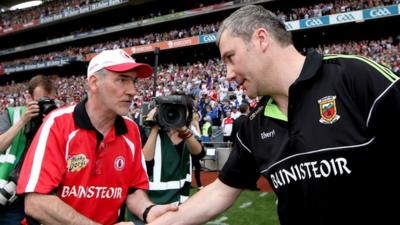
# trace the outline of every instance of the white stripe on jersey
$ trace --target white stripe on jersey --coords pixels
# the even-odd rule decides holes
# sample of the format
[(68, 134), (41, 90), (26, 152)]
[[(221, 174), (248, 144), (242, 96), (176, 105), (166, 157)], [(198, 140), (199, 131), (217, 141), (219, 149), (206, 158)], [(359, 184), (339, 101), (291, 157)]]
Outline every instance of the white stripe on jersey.
[(25, 191), (24, 190), (25, 193), (30, 192), (34, 192), (36, 186), (38, 181), (44, 156), (46, 144), (47, 142), (51, 127), (53, 126), (55, 118), (68, 113), (72, 113), (76, 105), (75, 105), (68, 107), (57, 110), (51, 113), (48, 118), (42, 125), (42, 130), (39, 137), (38, 143), (36, 147), (32, 164), (32, 167), (28, 182)]
[(65, 157), (66, 161), (68, 160), (69, 150), (69, 145), (70, 141), (74, 138), (76, 134), (79, 130), (80, 129), (76, 130), (69, 134), (68, 139), (66, 144), (66, 148)]
[(132, 159), (134, 159), (135, 155), (135, 147), (134, 143), (131, 142), (127, 137), (123, 136), (124, 139), (128, 145), (131, 151), (132, 155)]

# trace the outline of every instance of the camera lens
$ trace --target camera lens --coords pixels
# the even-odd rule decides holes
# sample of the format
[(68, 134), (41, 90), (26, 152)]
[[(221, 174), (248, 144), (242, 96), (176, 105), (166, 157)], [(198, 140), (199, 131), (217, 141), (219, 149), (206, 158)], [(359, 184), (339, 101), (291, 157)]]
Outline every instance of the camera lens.
[(180, 118), (180, 114), (178, 110), (172, 105), (166, 107), (164, 112), (165, 114), (165, 118), (166, 122), (173, 124)]
[(1, 190), (0, 188), (0, 204), (2, 205), (6, 205), (8, 201), (10, 201), (15, 195), (16, 185), (13, 181), (9, 181)]
[(186, 122), (186, 109), (185, 107), (181, 105), (171, 104), (163, 104), (160, 109), (159, 111), (158, 118), (159, 122), (166, 127), (171, 128), (175, 128), (184, 126)]

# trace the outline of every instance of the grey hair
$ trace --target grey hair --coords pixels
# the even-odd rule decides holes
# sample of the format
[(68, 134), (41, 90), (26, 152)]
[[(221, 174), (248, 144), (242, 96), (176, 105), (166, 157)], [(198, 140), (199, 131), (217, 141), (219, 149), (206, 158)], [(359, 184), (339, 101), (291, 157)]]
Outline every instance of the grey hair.
[(103, 77), (109, 72), (107, 70), (103, 68), (104, 69), (101, 69), (95, 72), (94, 74), (98, 75), (102, 77)]
[(227, 30), (230, 31), (231, 35), (235, 37), (241, 37), (244, 41), (249, 42), (255, 30), (259, 28), (265, 28), (280, 45), (284, 47), (293, 44), (292, 40), (292, 36), (290, 32), (286, 30), (285, 25), (277, 16), (270, 11), (261, 6), (257, 5), (247, 5), (237, 10), (224, 20), (219, 29), (217, 36), (217, 46), (219, 46), (222, 33)]
[[(93, 73), (94, 74), (90, 76), (92, 76), (97, 75), (100, 79), (100, 80), (104, 79), (104, 78), (108, 72), (107, 70), (103, 68), (104, 69), (101, 69)], [(89, 96), (90, 94), (88, 93), (90, 93), (87, 81), (84, 86), (84, 88), (88, 94)]]

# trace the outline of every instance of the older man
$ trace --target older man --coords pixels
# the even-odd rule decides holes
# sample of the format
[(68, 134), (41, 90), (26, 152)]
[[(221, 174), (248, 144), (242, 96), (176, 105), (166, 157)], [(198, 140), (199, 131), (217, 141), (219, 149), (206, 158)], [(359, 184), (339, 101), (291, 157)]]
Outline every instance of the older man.
[(135, 93), (135, 79), (149, 77), (152, 73), (152, 68), (146, 64), (136, 63), (124, 50), (117, 50), (107, 50), (94, 57), (89, 63), (87, 75), (88, 97), (76, 105), (63, 108), (52, 112), (46, 119), (32, 143), (23, 166), (17, 189), (18, 194), (26, 193), (25, 204), (25, 210), (28, 215), (43, 224), (114, 224), (117, 220), (119, 209), (125, 200), (129, 210), (141, 217), (146, 217), (149, 222), (156, 214), (177, 208), (173, 206), (153, 206), (145, 191), (149, 186), (142, 153), (140, 137), (137, 125), (131, 120), (123, 116), (127, 114)]

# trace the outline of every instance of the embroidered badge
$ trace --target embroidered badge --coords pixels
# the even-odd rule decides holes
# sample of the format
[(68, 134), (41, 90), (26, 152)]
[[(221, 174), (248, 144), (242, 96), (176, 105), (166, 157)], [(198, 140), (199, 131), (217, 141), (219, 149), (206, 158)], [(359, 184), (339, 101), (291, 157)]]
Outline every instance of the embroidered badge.
[(119, 156), (115, 159), (114, 164), (114, 168), (118, 171), (120, 171), (124, 169), (125, 165), (125, 160), (123, 156)]
[(77, 154), (79, 155), (75, 155), (68, 158), (67, 162), (67, 166), (68, 172), (78, 172), (82, 169), (86, 167), (88, 165), (89, 159), (83, 154)]
[(318, 100), (320, 111), (321, 118), (320, 118), (319, 122), (323, 124), (332, 124), (337, 121), (338, 121), (340, 117), (341, 116), (337, 114), (336, 100), (335, 102), (336, 96), (326, 96)]

